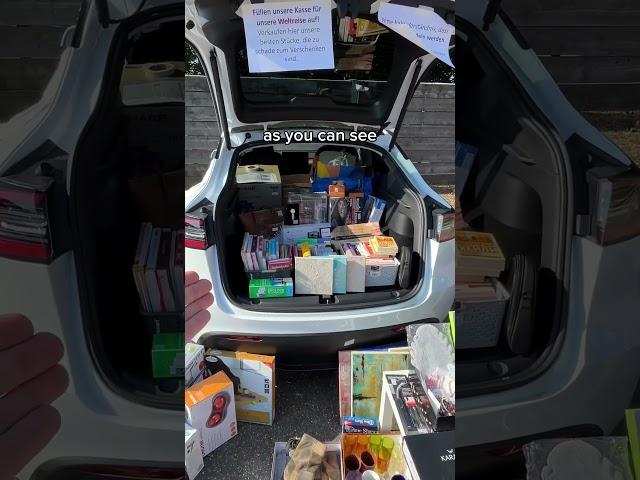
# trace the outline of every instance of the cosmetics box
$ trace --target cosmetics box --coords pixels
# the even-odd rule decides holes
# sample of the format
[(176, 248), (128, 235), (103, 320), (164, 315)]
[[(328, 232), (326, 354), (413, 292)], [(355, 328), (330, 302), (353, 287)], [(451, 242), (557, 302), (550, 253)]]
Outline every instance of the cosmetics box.
[(190, 425), (198, 430), (201, 436), (203, 455), (207, 455), (237, 434), (237, 427), (234, 397), (234, 387), (232, 382), (224, 372), (220, 372), (192, 386), (185, 390), (185, 408), (186, 420)]
[(185, 469), (189, 480), (194, 480), (198, 474), (202, 471), (204, 467), (200, 433), (189, 424), (185, 423)]

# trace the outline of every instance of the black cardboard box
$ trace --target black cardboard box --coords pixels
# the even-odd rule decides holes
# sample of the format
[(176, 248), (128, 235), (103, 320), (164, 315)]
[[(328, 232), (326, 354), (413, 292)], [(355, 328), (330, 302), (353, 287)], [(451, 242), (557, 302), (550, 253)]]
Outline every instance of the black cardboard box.
[(452, 431), (446, 431), (407, 436), (403, 440), (403, 452), (410, 471), (414, 480), (426, 480), (430, 479), (447, 480), (454, 480), (455, 476), (455, 433)]

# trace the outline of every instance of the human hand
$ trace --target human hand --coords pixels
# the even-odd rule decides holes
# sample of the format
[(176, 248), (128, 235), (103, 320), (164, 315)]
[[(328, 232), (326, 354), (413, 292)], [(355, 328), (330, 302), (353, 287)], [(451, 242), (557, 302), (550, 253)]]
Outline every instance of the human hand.
[(202, 329), (211, 318), (210, 313), (207, 309), (213, 304), (214, 298), (212, 292), (212, 283), (205, 279), (200, 279), (196, 271), (185, 272), (185, 339), (188, 341), (192, 339), (198, 331)]
[(56, 336), (46, 333), (34, 334), (32, 323), (26, 317), (16, 314), (0, 315), (0, 451), (5, 455), (0, 455), (0, 479), (14, 478), (29, 462), (38, 453), (47, 445), (60, 428), (61, 420), (59, 413), (50, 404), (65, 392), (68, 386), (68, 376), (66, 370), (59, 364), (64, 352), (64, 346)]

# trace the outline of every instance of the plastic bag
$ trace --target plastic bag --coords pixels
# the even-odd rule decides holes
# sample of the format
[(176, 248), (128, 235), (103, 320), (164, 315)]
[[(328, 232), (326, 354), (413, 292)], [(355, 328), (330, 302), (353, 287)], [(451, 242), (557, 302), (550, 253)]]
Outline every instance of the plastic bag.
[(455, 413), (455, 352), (451, 340), (449, 323), (441, 324), (423, 324), (411, 325), (406, 328), (408, 343), (411, 353), (411, 363), (415, 368), (425, 391), (430, 390), (442, 404), (444, 410), (451, 414)]
[(569, 479), (592, 480), (633, 480), (629, 462), (628, 441), (626, 437), (595, 437), (579, 439), (546, 439), (533, 441), (523, 447), (526, 462), (527, 474), (527, 480), (558, 480)]

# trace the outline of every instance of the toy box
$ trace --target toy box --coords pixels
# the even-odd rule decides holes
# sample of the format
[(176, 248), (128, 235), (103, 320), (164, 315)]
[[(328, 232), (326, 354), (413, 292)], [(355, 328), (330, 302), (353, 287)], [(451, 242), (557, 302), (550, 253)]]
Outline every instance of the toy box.
[(206, 351), (205, 360), (207, 375), (214, 375), (220, 372), (224, 372), (233, 384), (235, 401), (236, 413), (238, 421), (253, 423), (272, 425), (275, 411), (274, 379), (275, 371), (275, 357), (248, 353), (214, 350), (210, 349)]
[(151, 355), (152, 357), (152, 372), (154, 378), (159, 378), (182, 377), (184, 374), (185, 363), (184, 342), (184, 333), (160, 333), (154, 335)]
[(198, 430), (185, 423), (185, 469), (189, 480), (193, 480), (204, 468), (200, 434)]
[(204, 378), (204, 346), (192, 343), (188, 343), (185, 347), (185, 385), (187, 388), (200, 381)]
[(234, 385), (224, 372), (219, 372), (214, 375), (200, 382), (185, 390), (185, 406), (186, 420), (190, 425), (198, 430), (201, 436), (202, 451), (205, 456), (233, 437), (237, 434), (237, 427), (234, 397)]

